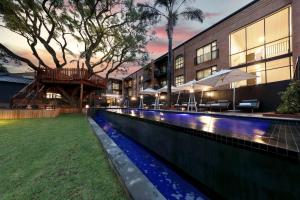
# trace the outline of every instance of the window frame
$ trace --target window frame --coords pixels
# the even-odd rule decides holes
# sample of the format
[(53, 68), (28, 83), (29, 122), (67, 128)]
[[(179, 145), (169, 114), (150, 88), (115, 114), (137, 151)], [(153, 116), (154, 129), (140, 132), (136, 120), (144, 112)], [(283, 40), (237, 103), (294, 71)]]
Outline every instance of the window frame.
[(181, 75), (179, 75), (175, 77), (175, 85), (176, 87), (181, 85), (185, 83), (185, 78), (183, 74)]
[[(184, 56), (182, 55), (178, 55), (175, 59), (175, 70), (181, 69), (184, 68)], [(180, 61), (178, 62), (176, 62), (180, 59), (181, 59), (181, 63)]]
[(211, 73), (209, 74), (211, 75), (217, 72), (217, 65), (213, 65), (213, 66), (207, 68), (201, 69), (196, 71), (196, 78), (194, 79), (199, 80), (200, 80), (204, 78), (206, 77), (204, 77), (200, 79), (198, 79), (198, 73), (202, 71), (206, 71), (206, 70), (210, 69)]
[[(196, 53), (195, 64), (198, 65), (209, 61), (214, 60), (218, 58), (218, 45), (217, 40), (215, 40), (207, 44), (200, 47), (201, 48), (196, 49)], [(204, 53), (205, 46), (206, 47), (207, 47), (210, 46), (210, 52), (206, 53)], [(204, 59), (206, 54), (210, 54), (210, 59), (206, 60)], [(198, 53), (202, 48), (202, 51), (201, 55), (198, 55)], [(202, 55), (202, 61), (198, 61), (201, 59), (199, 59)], [(214, 55), (216, 56), (213, 56)]]
[[(230, 68), (237, 67), (244, 65), (251, 64), (251, 63), (261, 61), (283, 55), (292, 53), (291, 43), (293, 38), (292, 26), (291, 21), (292, 6), (290, 4), (286, 6), (285, 6), (270, 14), (264, 16), (259, 19), (233, 31), (229, 34), (229, 56)], [(266, 19), (280, 12), (285, 10), (286, 8), (288, 12), (288, 27), (289, 33), (287, 37), (281, 38), (277, 40), (266, 43)], [(247, 28), (255, 24), (261, 22), (259, 21), (263, 21), (264, 25), (264, 41), (263, 45), (256, 46), (248, 49), (247, 34)], [(246, 50), (234, 53), (233, 55), (231, 52), (231, 35), (239, 31), (243, 30), (244, 28), (245, 32), (245, 40)], [(267, 57), (267, 50), (266, 52), (267, 45), (280, 41), (282, 40), (286, 40), (287, 46), (287, 53), (273, 56)], [(261, 48), (259, 47), (263, 47), (264, 51), (264, 56), (262, 59), (253, 61), (247, 61), (248, 52), (258, 48)], [(245, 62), (237, 65), (232, 65), (232, 56), (233, 56), (244, 53), (245, 53)]]

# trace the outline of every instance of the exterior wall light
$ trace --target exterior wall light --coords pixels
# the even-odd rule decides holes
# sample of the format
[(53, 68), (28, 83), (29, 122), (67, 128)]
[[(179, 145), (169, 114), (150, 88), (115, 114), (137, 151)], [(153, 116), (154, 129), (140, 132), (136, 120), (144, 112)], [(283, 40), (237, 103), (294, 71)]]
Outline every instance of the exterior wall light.
[(161, 101), (162, 100), (166, 99), (166, 96), (160, 96)]

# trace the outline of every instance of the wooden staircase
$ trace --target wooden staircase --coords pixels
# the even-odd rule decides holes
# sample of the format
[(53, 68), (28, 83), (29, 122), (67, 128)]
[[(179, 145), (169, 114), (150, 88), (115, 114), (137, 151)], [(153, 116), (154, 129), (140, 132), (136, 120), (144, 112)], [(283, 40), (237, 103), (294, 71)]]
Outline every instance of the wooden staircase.
[(43, 96), (43, 90), (45, 86), (36, 80), (33, 80), (33, 81), (22, 89), (12, 97), (11, 102), (11, 108), (25, 108), (28, 106), (26, 105), (31, 105), (33, 104), (38, 105), (40, 104), (42, 100), (41, 99)]

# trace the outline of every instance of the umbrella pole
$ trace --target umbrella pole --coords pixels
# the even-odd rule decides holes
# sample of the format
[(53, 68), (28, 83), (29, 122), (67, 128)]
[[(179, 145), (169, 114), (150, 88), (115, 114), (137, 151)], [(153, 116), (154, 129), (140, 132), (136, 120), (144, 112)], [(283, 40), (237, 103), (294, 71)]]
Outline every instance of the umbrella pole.
[(180, 94), (182, 92), (179, 91), (176, 103), (178, 106), (179, 102)]
[(201, 93), (201, 97), (200, 104), (202, 104), (204, 91), (202, 89)]
[(139, 108), (142, 109), (143, 109), (143, 104), (144, 106), (143, 99), (144, 98), (140, 98), (140, 103)]
[(234, 112), (236, 109), (235, 105), (236, 95), (236, 84), (234, 81), (233, 86), (233, 108)]
[(158, 105), (157, 106), (159, 111), (160, 109), (160, 101), (159, 103), (160, 99), (159, 101), (160, 97), (160, 93), (157, 98), (157, 101)]

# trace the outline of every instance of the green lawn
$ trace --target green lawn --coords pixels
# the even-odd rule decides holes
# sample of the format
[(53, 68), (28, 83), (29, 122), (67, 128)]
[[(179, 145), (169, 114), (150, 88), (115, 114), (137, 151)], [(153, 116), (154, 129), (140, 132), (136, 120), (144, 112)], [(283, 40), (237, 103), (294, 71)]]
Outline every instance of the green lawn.
[(0, 200), (13, 199), (13, 200), (22, 199), (26, 199), (30, 200), (39, 199), (56, 199), (60, 200), (71, 199), (100, 199), (107, 200), (126, 199), (126, 196), (116, 176), (110, 167), (107, 159), (96, 138), (92, 132), (86, 119), (80, 115), (64, 115), (54, 119), (36, 119), (14, 120), (0, 120)]

